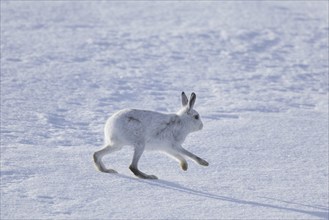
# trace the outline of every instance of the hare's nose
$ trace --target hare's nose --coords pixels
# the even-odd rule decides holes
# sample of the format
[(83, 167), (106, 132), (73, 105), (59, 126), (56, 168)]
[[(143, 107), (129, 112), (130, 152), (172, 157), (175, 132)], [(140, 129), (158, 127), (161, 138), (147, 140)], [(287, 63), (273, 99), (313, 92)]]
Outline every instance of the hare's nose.
[(199, 129), (201, 130), (203, 128), (203, 124), (200, 124)]

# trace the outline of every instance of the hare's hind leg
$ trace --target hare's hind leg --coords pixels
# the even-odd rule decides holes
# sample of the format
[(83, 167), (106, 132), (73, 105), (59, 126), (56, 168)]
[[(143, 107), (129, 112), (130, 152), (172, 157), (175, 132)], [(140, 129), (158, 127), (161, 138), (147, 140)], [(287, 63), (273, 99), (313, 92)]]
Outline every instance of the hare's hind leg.
[(96, 166), (99, 171), (107, 173), (116, 173), (118, 172), (112, 169), (109, 169), (105, 167), (102, 161), (103, 156), (105, 156), (107, 154), (117, 151), (121, 149), (122, 148), (118, 146), (114, 146), (108, 145), (106, 147), (99, 151), (96, 151), (93, 156), (94, 161)]
[(144, 151), (145, 146), (143, 145), (135, 145), (134, 153), (132, 162), (129, 168), (137, 177), (145, 179), (159, 179), (156, 176), (152, 175), (148, 175), (142, 172), (138, 169), (138, 162)]

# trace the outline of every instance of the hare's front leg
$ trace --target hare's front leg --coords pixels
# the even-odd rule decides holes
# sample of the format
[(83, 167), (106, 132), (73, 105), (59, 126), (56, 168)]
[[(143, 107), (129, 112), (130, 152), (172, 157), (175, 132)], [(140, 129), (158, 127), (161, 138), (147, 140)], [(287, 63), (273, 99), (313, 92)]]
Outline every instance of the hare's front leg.
[(179, 161), (180, 165), (180, 166), (182, 169), (182, 170), (186, 171), (188, 168), (188, 164), (185, 158), (183, 156), (182, 157), (178, 151), (174, 150), (170, 149), (172, 150), (167, 150), (166, 153), (172, 157)]
[(145, 146), (141, 144), (140, 144), (133, 146), (135, 147), (134, 152), (132, 163), (129, 167), (129, 168), (137, 177), (145, 179), (159, 179), (156, 176), (152, 175), (148, 175), (142, 172), (138, 169), (138, 162), (144, 151)]
[(173, 156), (175, 157), (179, 160), (181, 168), (182, 168), (182, 170), (186, 171), (188, 168), (188, 164), (184, 157), (182, 157), (182, 156), (178, 154)]
[(179, 152), (195, 161), (199, 164), (204, 166), (208, 166), (209, 164), (208, 162), (201, 158), (197, 156), (183, 148), (184, 147), (179, 146), (178, 149)]

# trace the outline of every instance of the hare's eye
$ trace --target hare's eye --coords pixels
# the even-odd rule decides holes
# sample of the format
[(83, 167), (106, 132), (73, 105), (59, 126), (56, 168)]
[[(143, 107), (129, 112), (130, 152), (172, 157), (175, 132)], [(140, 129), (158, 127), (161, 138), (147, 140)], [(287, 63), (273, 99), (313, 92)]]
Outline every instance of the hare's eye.
[(199, 119), (199, 115), (195, 115), (194, 117), (197, 121)]

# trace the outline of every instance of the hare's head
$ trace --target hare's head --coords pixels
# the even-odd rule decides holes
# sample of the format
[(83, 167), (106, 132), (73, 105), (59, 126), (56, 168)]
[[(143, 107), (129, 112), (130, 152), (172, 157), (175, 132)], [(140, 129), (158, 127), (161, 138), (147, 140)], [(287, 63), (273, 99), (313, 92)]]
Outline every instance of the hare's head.
[(196, 98), (196, 94), (193, 92), (191, 95), (189, 101), (188, 99), (184, 92), (183, 91), (181, 95), (182, 99), (182, 107), (179, 111), (178, 114), (187, 126), (190, 128), (191, 132), (200, 130), (203, 128), (203, 124), (201, 120), (201, 118), (198, 112), (193, 108), (195, 103)]

